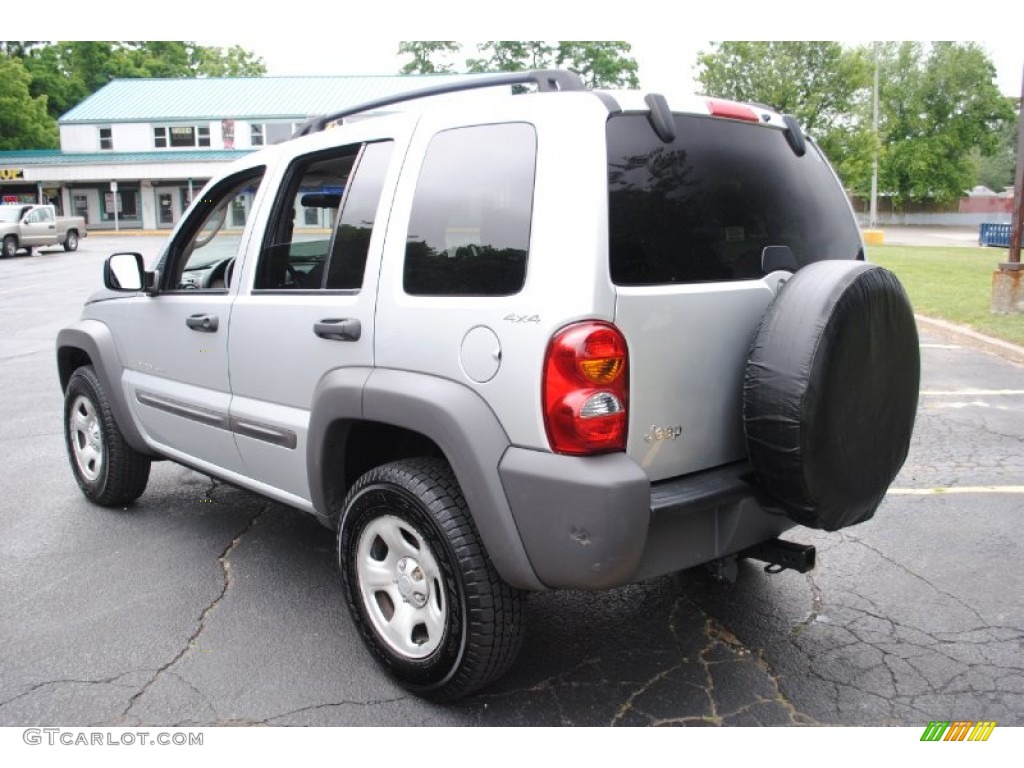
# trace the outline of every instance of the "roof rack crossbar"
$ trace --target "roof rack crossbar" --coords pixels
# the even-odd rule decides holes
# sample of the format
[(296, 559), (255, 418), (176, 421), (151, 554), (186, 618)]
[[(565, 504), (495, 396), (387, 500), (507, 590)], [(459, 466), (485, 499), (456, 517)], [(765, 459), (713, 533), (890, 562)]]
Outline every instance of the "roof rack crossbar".
[(348, 116), (408, 101), (439, 95), (504, 85), (535, 84), (540, 91), (578, 91), (586, 89), (578, 74), (565, 70), (550, 69), (471, 76), (464, 80), (408, 91), (354, 105), (343, 110), (314, 117), (302, 124), (293, 134), (293, 138), (321, 131), (329, 124)]

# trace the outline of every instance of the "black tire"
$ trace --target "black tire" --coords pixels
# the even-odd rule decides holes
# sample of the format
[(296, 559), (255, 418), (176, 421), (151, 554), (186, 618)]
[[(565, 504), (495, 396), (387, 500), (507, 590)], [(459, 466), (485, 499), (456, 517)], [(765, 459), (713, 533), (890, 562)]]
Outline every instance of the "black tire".
[(913, 312), (905, 292), (895, 276), (879, 266), (855, 261), (826, 261), (808, 265), (790, 278), (766, 313), (755, 337), (744, 378), (743, 418), (749, 455), (768, 506), (782, 509), (794, 522), (833, 531), (871, 518), (907, 457), (916, 414), (920, 375), (919, 343)]
[(106, 395), (98, 378), (91, 366), (77, 368), (70, 378), (65, 396), (64, 427), (66, 446), (70, 463), (76, 480), (84, 495), (91, 501), (102, 506), (124, 506), (138, 498), (144, 491), (148, 482), (151, 460), (127, 444), (115, 420)]
[(15, 257), (18, 249), (18, 243), (16, 237), (9, 235), (3, 239), (2, 252), (3, 257), (7, 258), (11, 258)]
[(63, 246), (64, 250), (68, 252), (76, 251), (79, 244), (79, 240), (78, 233), (73, 230), (67, 232)]
[(501, 676), (516, 659), (523, 636), (522, 594), (502, 581), (485, 553), (451, 468), (442, 459), (424, 458), (398, 461), (375, 468), (362, 476), (347, 494), (339, 526), (338, 559), (350, 612), (371, 654), (401, 685), (432, 701), (454, 700), (480, 689)]

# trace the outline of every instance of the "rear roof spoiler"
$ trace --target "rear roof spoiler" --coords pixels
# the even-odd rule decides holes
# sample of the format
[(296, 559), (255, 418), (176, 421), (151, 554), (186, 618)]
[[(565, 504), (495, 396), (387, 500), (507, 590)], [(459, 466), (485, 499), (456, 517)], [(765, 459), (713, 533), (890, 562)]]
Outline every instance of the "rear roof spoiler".
[(296, 129), (292, 139), (324, 130), (327, 125), (349, 116), (396, 104), (434, 96), (471, 90), (507, 85), (535, 84), (539, 91), (581, 91), (586, 89), (578, 74), (565, 70), (551, 69), (481, 75), (470, 75), (464, 80), (413, 90), (361, 103), (339, 111), (312, 118)]

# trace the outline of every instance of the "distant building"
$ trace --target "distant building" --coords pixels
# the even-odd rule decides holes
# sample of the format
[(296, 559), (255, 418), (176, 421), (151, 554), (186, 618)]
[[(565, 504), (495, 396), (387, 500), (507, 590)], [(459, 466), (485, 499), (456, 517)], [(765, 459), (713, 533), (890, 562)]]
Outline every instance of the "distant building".
[(62, 213), (86, 216), (90, 230), (114, 229), (116, 218), (119, 229), (168, 229), (174, 226), (196, 193), (223, 165), (262, 146), (287, 140), (306, 119), (381, 97), (467, 77), (463, 75), (422, 75), (414, 76), (345, 76), (237, 78), (127, 79), (112, 81), (58, 119), (61, 150), (0, 152), (0, 202), (54, 202)]
[(1009, 189), (999, 194), (984, 186), (976, 186), (963, 198), (959, 202), (959, 213), (1002, 214), (1010, 215), (1013, 211), (1014, 199), (1013, 189)]

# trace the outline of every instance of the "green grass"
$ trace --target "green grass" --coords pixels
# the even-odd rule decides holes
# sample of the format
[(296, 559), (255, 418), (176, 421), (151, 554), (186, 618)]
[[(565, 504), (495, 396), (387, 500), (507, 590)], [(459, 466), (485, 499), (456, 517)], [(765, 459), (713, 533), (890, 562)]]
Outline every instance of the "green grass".
[(923, 247), (883, 245), (868, 247), (868, 259), (894, 272), (906, 288), (916, 313), (970, 327), (979, 332), (1017, 344), (1024, 345), (1024, 315), (995, 315), (991, 313), (992, 276), (999, 263), (1007, 258), (1007, 250), (999, 248)]

